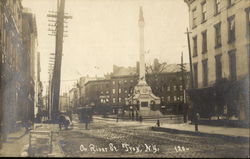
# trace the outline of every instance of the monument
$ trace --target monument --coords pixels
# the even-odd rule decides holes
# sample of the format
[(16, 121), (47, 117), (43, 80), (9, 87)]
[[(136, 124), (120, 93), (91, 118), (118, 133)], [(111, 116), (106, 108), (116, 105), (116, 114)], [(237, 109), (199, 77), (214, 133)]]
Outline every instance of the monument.
[(144, 28), (145, 24), (143, 15), (143, 11), (142, 7), (140, 7), (139, 16), (139, 61), (140, 65), (139, 68), (139, 79), (138, 83), (134, 88), (133, 96), (129, 99), (131, 104), (136, 105), (136, 112), (143, 117), (144, 116), (157, 116), (161, 115), (160, 111), (158, 110), (157, 109), (157, 105), (160, 105), (160, 98), (154, 95), (151, 88), (147, 83), (145, 77), (145, 61), (144, 42)]

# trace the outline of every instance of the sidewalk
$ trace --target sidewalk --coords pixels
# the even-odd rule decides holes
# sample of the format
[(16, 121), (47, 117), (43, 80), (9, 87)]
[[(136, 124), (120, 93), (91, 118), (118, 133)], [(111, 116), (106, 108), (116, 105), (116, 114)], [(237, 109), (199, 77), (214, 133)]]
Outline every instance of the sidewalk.
[[(213, 126), (199, 125), (198, 128), (200, 135), (201, 133), (206, 134), (221, 135), (233, 137), (240, 137), (249, 138), (249, 129), (247, 128), (239, 128), (225, 127)], [(161, 125), (161, 128), (165, 128), (166, 130), (168, 129), (174, 131), (182, 131), (189, 132), (198, 133), (196, 132), (195, 131), (195, 126), (190, 124), (186, 124), (182, 123), (184, 124), (165, 124)]]
[(7, 141), (2, 143), (2, 148), (0, 150), (0, 156), (3, 157), (20, 157), (21, 152), (22, 153), (24, 146), (28, 144), (29, 142), (29, 137), (28, 132), (26, 135), (25, 132), (25, 128), (21, 128), (20, 130), (14, 133), (9, 134), (7, 140)]
[[(24, 157), (26, 156), (21, 156), (25, 151), (26, 153), (28, 146), (29, 148), (29, 133), (25, 134), (25, 128), (21, 128), (20, 130), (14, 133), (9, 134), (7, 140), (7, 141), (2, 143), (2, 147), (0, 150), (0, 157)], [(51, 131), (55, 132), (54, 135), (52, 145), (53, 143), (53, 150), (51, 154), (47, 154), (48, 156), (53, 157), (63, 157), (64, 155), (58, 144), (58, 140), (57, 136), (58, 129), (59, 129), (57, 124), (35, 124), (34, 126), (34, 130), (30, 130), (33, 131)]]
[[(190, 134), (209, 135), (219, 136), (222, 135), (222, 136), (235, 137), (249, 138), (249, 132), (250, 132), (248, 128), (239, 128), (227, 127), (215, 126), (199, 125), (199, 132), (195, 132), (195, 126), (187, 123), (177, 124), (175, 124), (161, 123), (160, 127), (156, 127), (156, 123), (149, 121), (144, 121), (141, 123), (137, 121), (125, 121), (120, 119), (118, 123), (120, 124), (122, 123), (127, 125), (128, 124), (132, 124), (132, 125), (136, 124), (138, 125), (139, 124), (147, 126), (152, 127), (152, 130), (169, 132), (186, 133)], [(116, 123), (116, 120), (114, 119), (108, 119), (99, 117), (95, 117), (95, 119), (102, 120), (109, 122)]]

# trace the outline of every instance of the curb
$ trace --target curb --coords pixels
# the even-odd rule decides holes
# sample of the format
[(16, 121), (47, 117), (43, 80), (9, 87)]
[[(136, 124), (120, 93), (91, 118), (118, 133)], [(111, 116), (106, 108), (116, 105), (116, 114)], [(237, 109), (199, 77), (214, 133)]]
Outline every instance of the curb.
[(231, 140), (235, 140), (243, 142), (249, 142), (249, 137), (240, 136), (236, 136), (220, 134), (215, 134), (202, 132), (198, 132), (183, 130), (173, 129), (169, 128), (157, 127), (151, 127), (151, 130), (155, 131), (166, 132), (178, 134), (185, 134), (198, 136), (209, 137), (214, 137), (227, 139)]

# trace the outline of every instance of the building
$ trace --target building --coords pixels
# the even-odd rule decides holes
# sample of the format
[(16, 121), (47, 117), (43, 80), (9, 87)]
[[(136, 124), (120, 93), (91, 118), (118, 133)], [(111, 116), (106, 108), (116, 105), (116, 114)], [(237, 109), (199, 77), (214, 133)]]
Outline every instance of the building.
[(83, 106), (85, 105), (85, 84), (89, 81), (97, 80), (101, 80), (105, 78), (101, 77), (94, 76), (96, 77), (91, 77), (87, 75), (88, 76), (85, 76), (81, 77), (77, 83), (77, 85), (76, 85), (78, 89), (78, 103), (80, 107), (80, 105)]
[(1, 41), (0, 40), (1, 49), (1, 114), (1, 126), (3, 127), (2, 132), (8, 133), (14, 131), (14, 127), (22, 120), (21, 109), (18, 104), (18, 98), (21, 94), (20, 89), (21, 81), (22, 77), (19, 77), (19, 71), (21, 71), (20, 63), (16, 63), (22, 56), (22, 39), (21, 34), (22, 26), (21, 15), (22, 5), (20, 1), (15, 1), (9, 0), (11, 1), (0, 1), (0, 35)]
[[(108, 107), (106, 109), (111, 112), (116, 112), (118, 108), (122, 108), (124, 110), (129, 110), (129, 103), (127, 99), (133, 96), (134, 88), (137, 84), (139, 79), (138, 74), (139, 68), (137, 63), (137, 67), (123, 67), (114, 65), (113, 68), (110, 79), (88, 81), (85, 85), (85, 98), (84, 105), (93, 105), (97, 106)], [(161, 72), (153, 71), (153, 72), (146, 68), (146, 80), (148, 84), (152, 89), (152, 92), (156, 95), (161, 98), (161, 112), (167, 114), (181, 114), (183, 111), (184, 96), (184, 92), (185, 88), (188, 88), (189, 76), (189, 69), (188, 64), (184, 64), (186, 67), (186, 72), (183, 73), (184, 83), (182, 79), (182, 74), (179, 65), (175, 64), (168, 64)], [(154, 66), (163, 64), (155, 60)]]
[(64, 93), (61, 97), (60, 95), (59, 104), (59, 111), (62, 112), (68, 112), (70, 109), (70, 104), (69, 97), (67, 93)]
[(190, 36), (192, 55), (192, 61), (194, 85), (194, 89), (189, 91), (190, 97), (193, 104), (194, 112), (199, 112), (202, 117), (204, 117), (223, 116), (228, 119), (233, 118), (244, 121), (248, 120), (249, 112), (249, 75), (250, 29), (250, 4), (248, 0), (185, 0), (185, 1), (189, 8), (189, 23), (191, 30)]
[[(188, 88), (189, 76), (189, 69), (188, 64), (185, 64), (186, 68), (186, 72), (183, 73), (184, 81), (182, 81), (182, 75), (180, 67), (176, 64), (169, 64), (160, 72), (155, 71), (153, 72), (148, 69), (146, 76), (146, 81), (151, 88), (153, 93), (161, 99), (161, 110), (163, 113), (174, 114), (181, 114), (183, 110), (184, 96), (184, 92), (185, 88)], [(133, 95), (134, 88), (138, 82), (139, 77), (137, 71), (140, 70), (135, 68), (127, 70), (133, 70), (126, 73), (125, 75), (125, 68), (120, 69), (122, 72), (118, 71), (116, 65), (114, 68), (114, 72), (111, 77), (111, 104), (114, 108), (117, 106), (121, 106), (128, 110), (129, 108), (129, 104), (127, 100), (129, 98)], [(155, 64), (157, 61), (155, 59)]]
[[(21, 0), (4, 0), (0, 2), (0, 43), (1, 67), (0, 65), (1, 75), (0, 98), (1, 102), (1, 121), (2, 133), (7, 134), (14, 131), (20, 127), (22, 122), (30, 120), (34, 122), (34, 77), (29, 70), (34, 70), (35, 66), (31, 64), (33, 59), (31, 59), (31, 54), (35, 53), (35, 46), (32, 44), (35, 44), (37, 34), (36, 33), (36, 28), (35, 17), (30, 13), (28, 14), (32, 16), (26, 16), (27, 10), (23, 8)], [(26, 26), (27, 27), (31, 30), (27, 30)]]
[(69, 104), (71, 108), (75, 111), (77, 109), (79, 100), (78, 101), (79, 97), (79, 89), (77, 88), (72, 88), (71, 90), (70, 88), (69, 95)]
[(28, 107), (26, 110), (29, 118), (24, 120), (29, 120), (34, 121), (35, 113), (35, 107), (37, 103), (36, 104), (35, 97), (35, 87), (36, 81), (35, 70), (36, 66), (35, 65), (37, 42), (37, 34), (36, 21), (35, 17), (31, 12), (31, 10), (27, 8), (23, 8), (22, 13), (22, 33), (23, 53), (23, 57), (22, 61), (23, 65), (22, 70), (22, 74), (23, 74), (25, 79), (26, 79), (23, 83), (23, 92), (27, 93), (27, 97), (23, 99), (20, 99), (20, 103), (24, 102), (24, 105), (27, 105)]
[(94, 81), (88, 81), (85, 85), (85, 104), (89, 106), (93, 107), (95, 112), (99, 112), (100, 113), (108, 111), (111, 109), (110, 104), (110, 82), (112, 81), (108, 80), (96, 80)]

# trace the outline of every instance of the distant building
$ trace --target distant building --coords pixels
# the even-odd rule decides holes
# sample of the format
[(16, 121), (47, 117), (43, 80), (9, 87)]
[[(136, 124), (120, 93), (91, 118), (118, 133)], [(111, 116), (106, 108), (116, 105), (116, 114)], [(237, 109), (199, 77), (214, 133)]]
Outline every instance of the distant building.
[(110, 80), (97, 80), (93, 81), (88, 81), (85, 85), (85, 104), (89, 106), (94, 107), (94, 110), (98, 112), (102, 112), (107, 110), (110, 109)]
[(250, 42), (250, 4), (248, 0), (185, 0), (189, 8), (189, 23), (191, 30), (190, 39), (191, 43), (193, 72), (194, 85), (194, 89), (189, 92), (194, 107), (194, 111), (200, 113), (202, 117), (223, 116), (228, 118), (235, 117), (239, 120), (248, 120), (249, 114), (249, 64)]
[[(187, 70), (184, 74), (184, 84), (183, 86), (180, 67), (176, 64), (170, 64), (165, 66), (167, 67), (161, 72), (156, 72), (152, 73), (149, 69), (146, 75), (146, 80), (148, 84), (151, 88), (153, 93), (157, 96), (161, 98), (161, 110), (163, 113), (178, 114), (182, 113), (183, 109), (184, 97), (184, 87), (188, 87), (189, 77), (189, 68), (187, 64), (185, 64)], [(138, 82), (138, 77), (137, 68), (131, 68), (129, 69), (134, 71), (129, 71), (127, 75), (123, 71), (123, 73), (114, 70), (114, 72), (111, 77), (111, 104), (114, 108), (118, 106), (122, 106), (127, 110), (130, 103), (126, 102), (129, 97), (133, 95), (133, 90), (135, 86)]]
[(61, 97), (60, 95), (59, 102), (59, 111), (62, 112), (68, 112), (70, 109), (70, 102), (69, 97), (67, 93), (64, 93)]
[(76, 86), (78, 90), (78, 103), (80, 107), (80, 105), (83, 106), (85, 102), (85, 85), (88, 81), (97, 80), (101, 80), (105, 79), (103, 77), (99, 77), (95, 76), (96, 77), (91, 77), (87, 75), (88, 76), (81, 77), (78, 83), (77, 82), (77, 86)]
[(77, 88), (72, 88), (69, 92), (69, 104), (72, 109), (75, 110), (77, 109), (78, 105), (79, 94), (77, 93), (79, 93), (79, 89)]
[[(127, 99), (133, 95), (133, 90), (135, 86), (138, 82), (138, 67), (122, 67), (114, 65), (113, 67), (113, 71), (110, 79), (102, 80), (98, 80), (90, 81), (85, 84), (85, 92), (86, 90), (85, 99), (85, 105), (89, 105), (102, 106), (107, 106), (107, 110), (114, 112), (119, 108), (128, 109), (129, 105)], [(186, 72), (184, 72), (184, 84), (183, 86), (181, 72), (179, 65), (175, 64), (170, 64), (165, 67), (165, 69), (158, 73), (149, 71), (146, 75), (146, 79), (148, 84), (152, 89), (153, 93), (161, 98), (161, 110), (163, 113), (176, 114), (181, 114), (183, 110), (184, 96), (184, 91), (185, 87), (188, 87), (189, 77), (189, 69), (188, 64), (184, 64), (186, 67)]]

